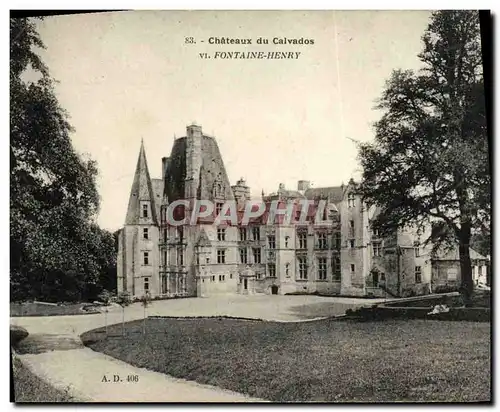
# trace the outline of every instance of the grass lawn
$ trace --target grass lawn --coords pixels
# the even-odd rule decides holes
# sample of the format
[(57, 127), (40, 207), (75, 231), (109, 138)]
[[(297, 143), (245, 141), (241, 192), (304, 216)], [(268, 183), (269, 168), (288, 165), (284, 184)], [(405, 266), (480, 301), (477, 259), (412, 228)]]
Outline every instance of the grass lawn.
[(381, 322), (365, 322), (325, 320), (301, 323), (280, 323), (211, 318), (207, 319), (147, 319), (147, 335), (142, 335), (142, 320), (126, 323), (126, 338), (121, 337), (121, 324), (110, 327), (107, 339), (102, 328), (88, 332), (81, 337), (87, 346), (136, 366), (278, 402), (297, 402), (306, 401), (333, 402), (450, 401), (490, 401), (490, 323), (413, 320), (392, 320)]
[(49, 316), (72, 315), (82, 315), (96, 313), (100, 313), (96, 311), (92, 312), (90, 311), (86, 312), (81, 310), (81, 308), (84, 304), (80, 303), (63, 305), (50, 305), (34, 302), (27, 303), (10, 303), (10, 317), (37, 316)]
[(14, 384), (15, 402), (18, 403), (61, 402), (77, 402), (77, 400), (72, 398), (69, 394), (58, 390), (54, 388), (36, 376), (15, 357), (13, 359), (13, 374)]

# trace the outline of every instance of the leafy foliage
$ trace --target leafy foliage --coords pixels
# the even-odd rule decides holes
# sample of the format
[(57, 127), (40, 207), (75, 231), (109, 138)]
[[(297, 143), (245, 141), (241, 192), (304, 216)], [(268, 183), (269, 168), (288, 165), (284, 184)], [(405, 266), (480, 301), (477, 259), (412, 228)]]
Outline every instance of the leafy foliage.
[(446, 243), (459, 243), (463, 286), (471, 293), (472, 283), (469, 250), (471, 235), (474, 231), (490, 226), (491, 188), (480, 40), (479, 17), (476, 11), (441, 11), (433, 13), (430, 23), (422, 38), (424, 50), (418, 55), (424, 67), (418, 72), (407, 70), (395, 70), (388, 81), (377, 106), (384, 113), (375, 126), (376, 135), (374, 143), (360, 144), (359, 156), (363, 170), (363, 178), (359, 190), (368, 204), (376, 205), (382, 210), (374, 224), (383, 234), (402, 227), (416, 227), (420, 229), (434, 225), (432, 241), (437, 248)]
[(44, 46), (37, 32), (35, 20), (10, 18), (10, 95), (11, 117), (10, 150), (11, 293), (13, 300), (36, 298), (48, 300), (76, 300), (94, 298), (102, 288), (100, 282), (106, 279), (106, 287), (110, 288), (109, 275), (115, 264), (114, 242), (112, 234), (99, 228), (94, 222), (99, 208), (99, 197), (96, 186), (97, 166), (93, 160), (83, 158), (74, 150), (71, 140), (72, 128), (68, 121), (68, 115), (58, 103), (54, 90), (55, 80), (50, 77), (48, 69), (37, 54), (36, 49)]

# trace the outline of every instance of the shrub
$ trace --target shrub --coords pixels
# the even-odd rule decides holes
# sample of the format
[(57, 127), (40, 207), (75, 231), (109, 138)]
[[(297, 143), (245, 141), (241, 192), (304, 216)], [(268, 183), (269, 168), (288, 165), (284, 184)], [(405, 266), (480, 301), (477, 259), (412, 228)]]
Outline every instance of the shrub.
[(16, 346), (20, 341), (24, 339), (29, 335), (28, 331), (24, 328), (20, 326), (15, 325), (11, 325), (10, 328), (10, 334), (11, 344), (12, 346)]

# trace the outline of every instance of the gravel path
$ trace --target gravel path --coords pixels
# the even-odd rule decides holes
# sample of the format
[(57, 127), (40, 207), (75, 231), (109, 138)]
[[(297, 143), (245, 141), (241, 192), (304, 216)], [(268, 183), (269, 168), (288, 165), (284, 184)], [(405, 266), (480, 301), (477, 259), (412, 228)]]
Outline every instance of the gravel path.
[(138, 368), (100, 353), (95, 352), (88, 348), (51, 351), (38, 354), (26, 354), (20, 356), (22, 362), (36, 374), (49, 382), (58, 389), (65, 390), (72, 396), (84, 402), (160, 402), (164, 403), (173, 402), (266, 402), (261, 400), (218, 388), (173, 378), (167, 375)]

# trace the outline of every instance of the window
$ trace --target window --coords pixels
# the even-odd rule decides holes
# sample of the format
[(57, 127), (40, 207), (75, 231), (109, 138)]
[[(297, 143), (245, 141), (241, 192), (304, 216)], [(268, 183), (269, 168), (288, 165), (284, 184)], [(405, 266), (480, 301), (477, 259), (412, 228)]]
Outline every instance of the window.
[(275, 237), (274, 235), (270, 235), (269, 237), (268, 235), (268, 241), (269, 249), (275, 249), (276, 247)]
[(145, 278), (144, 279), (144, 290), (146, 293), (149, 292), (149, 278), (147, 277)]
[(373, 256), (378, 257), (382, 256), (381, 255), (381, 244), (378, 242), (372, 244), (373, 252)]
[(247, 263), (247, 249), (245, 248), (241, 248), (239, 249), (240, 259), (240, 263)]
[(307, 249), (307, 232), (303, 231), (299, 232), (298, 232), (299, 248), (302, 249)]
[(415, 251), (415, 255), (416, 257), (420, 257), (420, 243), (418, 242), (414, 242)]
[(176, 229), (176, 233), (177, 239), (182, 239), (183, 237), (183, 228), (182, 226), (178, 226)]
[(355, 225), (354, 220), (350, 220), (349, 223), (351, 229), (354, 229), (355, 226), (353, 225)]
[(378, 229), (373, 229), (372, 232), (372, 236), (376, 238), (378, 238), (380, 236), (379, 231)]
[(340, 257), (336, 256), (333, 259), (333, 280), (338, 281), (340, 281), (341, 275), (341, 262)]
[(147, 218), (148, 216), (148, 206), (147, 204), (143, 204), (142, 207), (142, 216), (143, 218)]
[(143, 264), (145, 265), (149, 265), (149, 252), (143, 252)]
[(184, 251), (182, 249), (178, 249), (177, 258), (177, 264), (181, 266), (184, 265)]
[(168, 237), (168, 229), (165, 228), (163, 231), (163, 240), (164, 242), (167, 241)]
[(354, 239), (350, 239), (349, 242), (349, 246), (350, 248), (354, 248), (355, 246), (355, 241)]
[(230, 279), (233, 279), (233, 275), (231, 272), (229, 276), (230, 276)]
[(288, 248), (289, 236), (285, 236), (285, 248)]
[(221, 213), (221, 212), (223, 204), (224, 203), (218, 202), (217, 202), (215, 206), (216, 217), (217, 216)]
[(225, 275), (219, 275), (219, 282), (224, 282), (225, 280)]
[(321, 249), (327, 249), (327, 234), (324, 232), (320, 232), (322, 233), (318, 233), (318, 248)]
[(338, 251), (341, 247), (341, 234), (340, 232), (336, 232), (335, 235), (335, 247)]
[(211, 278), (211, 282), (215, 282), (215, 276), (214, 274)]
[(217, 231), (217, 237), (218, 241), (225, 241), (226, 230), (223, 228), (218, 228)]
[(254, 263), (261, 263), (261, 249), (259, 248), (253, 248), (253, 257)]
[(456, 281), (457, 279), (458, 272), (456, 268), (449, 268), (447, 271), (447, 280), (450, 281)]
[(305, 257), (300, 257), (298, 258), (299, 274), (299, 280), (307, 280), (307, 258)]
[(275, 278), (276, 276), (276, 268), (274, 263), (270, 263), (266, 266), (268, 266), (268, 276), (272, 278)]
[(415, 283), (422, 283), (422, 279), (421, 266), (416, 266), (415, 269)]
[(289, 266), (291, 265), (288, 263), (286, 263), (285, 268), (285, 275), (288, 279), (290, 277)]
[(349, 193), (348, 198), (348, 207), (350, 208), (355, 206), (355, 198), (353, 193)]
[(168, 287), (167, 276), (163, 275), (161, 279), (162, 281), (162, 292), (160, 293), (164, 294), (168, 293)]
[(246, 228), (240, 228), (239, 230), (240, 240), (242, 241), (246, 241), (247, 239), (247, 232)]
[(143, 228), (143, 239), (147, 239), (145, 240), (149, 239), (149, 233), (148, 228)]
[(350, 265), (351, 273), (352, 274), (356, 273), (355, 272), (355, 265), (353, 264)]
[(326, 280), (327, 278), (327, 259), (323, 257), (322, 258), (318, 258), (318, 280)]
[(168, 263), (168, 255), (167, 251), (164, 251), (163, 256), (163, 264), (166, 266)]
[(227, 252), (223, 249), (219, 249), (218, 251), (217, 249), (217, 263), (220, 264), (225, 264), (225, 260), (226, 256), (225, 252)]
[(253, 227), (252, 230), (252, 235), (254, 240), (260, 240), (260, 227)]

